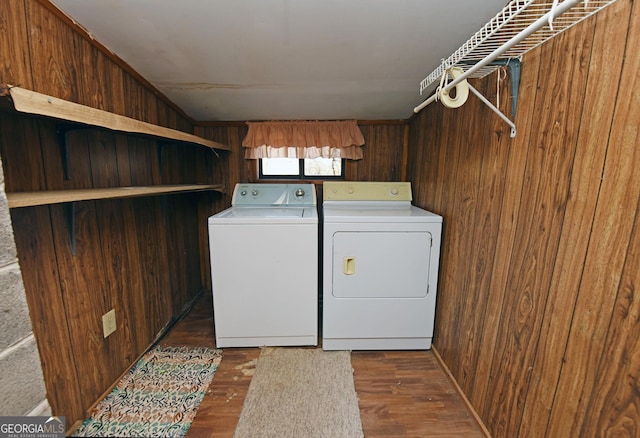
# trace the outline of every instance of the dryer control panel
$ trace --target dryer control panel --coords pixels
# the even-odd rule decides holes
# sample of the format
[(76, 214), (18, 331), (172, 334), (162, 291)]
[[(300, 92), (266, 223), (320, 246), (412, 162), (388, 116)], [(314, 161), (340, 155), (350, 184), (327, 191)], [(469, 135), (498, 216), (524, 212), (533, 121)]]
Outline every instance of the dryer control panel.
[(379, 182), (357, 181), (326, 181), (323, 185), (323, 199), (326, 201), (412, 201), (411, 183), (407, 182)]

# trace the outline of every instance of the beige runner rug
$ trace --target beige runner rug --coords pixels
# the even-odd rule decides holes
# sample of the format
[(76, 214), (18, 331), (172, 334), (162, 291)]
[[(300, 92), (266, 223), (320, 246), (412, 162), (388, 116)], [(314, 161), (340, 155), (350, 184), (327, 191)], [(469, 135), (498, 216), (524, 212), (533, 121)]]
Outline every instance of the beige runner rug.
[(359, 438), (363, 436), (357, 396), (355, 390), (349, 351), (324, 351), (320, 349), (286, 348), (269, 348), (262, 348), (235, 433), (234, 438), (326, 438)]

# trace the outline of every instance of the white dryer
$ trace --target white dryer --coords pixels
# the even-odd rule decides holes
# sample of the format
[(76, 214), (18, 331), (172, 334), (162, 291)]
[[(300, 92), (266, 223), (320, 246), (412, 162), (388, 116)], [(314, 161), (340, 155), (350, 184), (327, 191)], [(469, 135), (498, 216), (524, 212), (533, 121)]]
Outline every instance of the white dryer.
[(315, 188), (313, 184), (237, 184), (234, 190), (231, 207), (210, 217), (208, 221), (216, 343), (217, 347), (317, 345), (318, 333), (318, 220)]
[(433, 335), (442, 225), (442, 217), (412, 205), (411, 183), (391, 182), (325, 182), (323, 186), (323, 304), (322, 349), (331, 350), (430, 349)]

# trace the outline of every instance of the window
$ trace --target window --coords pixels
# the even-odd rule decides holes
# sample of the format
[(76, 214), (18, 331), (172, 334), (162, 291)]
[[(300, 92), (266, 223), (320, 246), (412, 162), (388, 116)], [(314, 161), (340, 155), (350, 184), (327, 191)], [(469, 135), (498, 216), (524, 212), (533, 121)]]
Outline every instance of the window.
[(301, 159), (295, 158), (263, 158), (259, 160), (259, 177), (262, 179), (344, 179), (344, 160), (340, 158), (325, 158), (320, 157), (312, 159), (308, 158)]

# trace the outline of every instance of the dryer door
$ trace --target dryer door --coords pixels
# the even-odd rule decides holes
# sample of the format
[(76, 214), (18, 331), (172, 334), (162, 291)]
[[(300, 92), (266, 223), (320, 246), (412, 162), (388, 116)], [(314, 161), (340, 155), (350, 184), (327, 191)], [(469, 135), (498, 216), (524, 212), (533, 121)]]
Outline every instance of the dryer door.
[(367, 231), (357, 232), (350, 231), (346, 232), (336, 232), (333, 236), (333, 286), (332, 295), (337, 298), (425, 298), (428, 292), (431, 244), (432, 238), (431, 233), (424, 231)]

